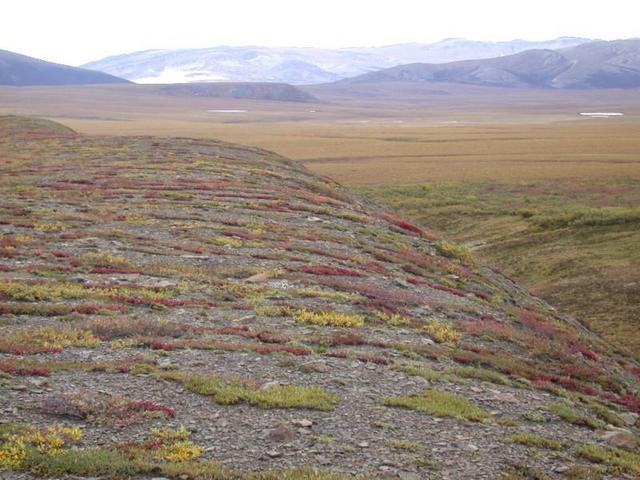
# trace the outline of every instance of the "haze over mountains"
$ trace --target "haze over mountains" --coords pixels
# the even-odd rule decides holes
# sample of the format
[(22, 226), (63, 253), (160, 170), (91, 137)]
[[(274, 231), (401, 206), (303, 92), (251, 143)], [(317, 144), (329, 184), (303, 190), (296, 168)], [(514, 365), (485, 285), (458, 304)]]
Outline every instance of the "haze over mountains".
[(47, 85), (103, 84), (118, 83), (129, 83), (128, 81), (102, 72), (95, 71), (53, 63), (0, 49), (0, 85), (28, 86)]
[(341, 84), (354, 84), (386, 82), (443, 82), (506, 87), (571, 88), (633, 88), (640, 87), (640, 39), (606, 42), (593, 42), (559, 50), (535, 49), (508, 56), (489, 59), (464, 61), (441, 64), (413, 63), (366, 74), (350, 79), (342, 80)]
[(417, 62), (430, 63), (442, 63), (463, 60), (489, 58), (513, 54), (530, 49), (559, 49), (578, 45), (591, 41), (585, 38), (563, 37), (554, 40), (538, 42), (522, 40), (503, 42), (485, 42), (460, 39), (448, 39), (432, 44), (409, 43), (376, 47), (334, 49), (306, 48), (271, 48), (255, 46), (237, 47), (223, 46), (203, 49), (151, 50), (119, 55), (88, 63), (84, 67), (116, 75), (140, 83), (173, 83), (227, 81), (281, 82), (293, 84), (314, 84), (331, 82), (398, 65)]

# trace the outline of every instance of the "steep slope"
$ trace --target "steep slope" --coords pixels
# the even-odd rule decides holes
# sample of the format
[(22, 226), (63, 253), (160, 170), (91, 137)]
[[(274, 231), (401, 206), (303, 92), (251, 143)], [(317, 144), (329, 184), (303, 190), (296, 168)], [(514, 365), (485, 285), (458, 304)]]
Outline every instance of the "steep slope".
[(291, 102), (314, 102), (319, 101), (312, 95), (307, 93), (292, 85), (279, 83), (187, 83), (185, 84), (175, 84), (162, 86), (158, 88), (159, 92), (167, 95), (184, 96), (195, 96), (219, 98), (253, 99), (260, 100), (280, 101)]
[(34, 58), (3, 50), (0, 50), (0, 85), (28, 86), (41, 85), (65, 85), (90, 84), (129, 83), (128, 81), (105, 73), (48, 62)]
[(152, 50), (114, 56), (86, 64), (85, 67), (110, 73), (141, 83), (170, 83), (228, 81), (281, 82), (295, 84), (313, 84), (330, 82), (397, 65), (416, 62), (442, 63), (460, 60), (497, 57), (535, 48), (554, 49), (570, 47), (591, 41), (583, 38), (564, 37), (555, 40), (539, 42), (516, 40), (508, 42), (482, 42), (459, 39), (449, 39), (431, 44), (410, 43), (370, 48), (321, 49), (317, 48), (271, 48), (255, 46), (237, 47), (224, 46), (204, 49)]
[(531, 50), (509, 56), (482, 60), (475, 60), (438, 64), (428, 64), (418, 63), (400, 66), (366, 74), (339, 82), (345, 84), (384, 82), (443, 82), (510, 87), (573, 88), (640, 88), (640, 40), (625, 40), (612, 42), (594, 42), (571, 48), (554, 51), (550, 50)]
[(465, 249), (379, 209), (338, 186), (266, 151), (211, 141), (144, 137), (86, 137), (45, 121), (5, 116), (0, 121), (0, 157), (7, 173), (0, 180), (0, 312), (0, 412), (0, 468), (45, 476), (162, 476), (176, 478), (338, 480), (359, 472), (373, 478), (618, 478), (638, 475), (638, 365), (621, 356), (573, 320), (566, 319), (498, 273), (475, 262)]

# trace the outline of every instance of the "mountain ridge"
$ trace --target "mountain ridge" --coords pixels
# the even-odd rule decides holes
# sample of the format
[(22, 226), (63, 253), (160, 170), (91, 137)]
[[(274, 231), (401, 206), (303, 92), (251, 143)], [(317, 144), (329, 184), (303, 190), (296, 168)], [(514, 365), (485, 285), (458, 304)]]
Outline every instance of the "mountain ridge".
[(101, 72), (49, 62), (32, 57), (0, 49), (0, 85), (25, 86), (102, 84), (121, 83), (132, 83), (127, 80)]
[(558, 50), (529, 50), (508, 56), (479, 60), (469, 60), (440, 64), (412, 63), (378, 71), (339, 81), (338, 84), (353, 84), (377, 82), (443, 82), (506, 87), (563, 88), (640, 88), (640, 39), (631, 39), (607, 42), (603, 41), (588, 43)]
[[(432, 44), (406, 43), (375, 47), (354, 47), (335, 49), (304, 47), (281, 48), (254, 46), (222, 46), (210, 48), (166, 50), (156, 49), (111, 56), (85, 64), (86, 67), (118, 75), (140, 83), (167, 83), (225, 81), (262, 81), (304, 84), (326, 83), (391, 66), (418, 61), (442, 62), (462, 59), (495, 57), (537, 47), (558, 48), (580, 44), (592, 40), (575, 37), (561, 37), (554, 40), (540, 42), (519, 40), (500, 42), (486, 42), (455, 39), (446, 39)], [(283, 68), (290, 62), (297, 62), (294, 69)]]

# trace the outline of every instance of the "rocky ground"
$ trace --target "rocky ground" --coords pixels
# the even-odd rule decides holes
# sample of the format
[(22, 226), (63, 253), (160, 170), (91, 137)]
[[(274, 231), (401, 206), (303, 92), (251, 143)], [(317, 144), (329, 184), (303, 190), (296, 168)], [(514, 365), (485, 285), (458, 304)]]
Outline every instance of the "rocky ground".
[(0, 477), (13, 479), (37, 476), (296, 479), (389, 478), (478, 479), (635, 478), (640, 474), (638, 364), (619, 355), (575, 320), (565, 318), (499, 273), (477, 263), (465, 248), (381, 210), (329, 181), (315, 176), (269, 152), (234, 145), (185, 139), (85, 137), (47, 121), (2, 116), (0, 123), (0, 410)]

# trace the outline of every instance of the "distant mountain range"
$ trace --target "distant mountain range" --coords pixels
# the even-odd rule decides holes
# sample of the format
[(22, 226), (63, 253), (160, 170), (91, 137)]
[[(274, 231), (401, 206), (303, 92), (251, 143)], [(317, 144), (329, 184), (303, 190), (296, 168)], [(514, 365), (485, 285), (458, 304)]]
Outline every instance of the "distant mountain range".
[(85, 68), (101, 71), (140, 83), (230, 82), (278, 82), (294, 84), (314, 84), (331, 82), (402, 64), (413, 63), (442, 63), (462, 60), (491, 58), (508, 55), (532, 49), (559, 49), (583, 44), (592, 41), (584, 38), (564, 37), (554, 40), (538, 42), (519, 40), (503, 42), (484, 42), (461, 39), (448, 39), (432, 44), (410, 43), (376, 47), (333, 49), (305, 48), (271, 48), (255, 46), (172, 50), (150, 50), (114, 56), (86, 64)]
[(25, 86), (50, 85), (102, 84), (119, 83), (130, 83), (126, 80), (101, 72), (63, 65), (49, 62), (0, 49), (0, 85)]
[(640, 39), (607, 42), (601, 41), (588, 43), (573, 47), (556, 50), (542, 49), (529, 50), (512, 55), (490, 59), (462, 61), (443, 64), (423, 63), (415, 63), (393, 67), (343, 80), (337, 83), (354, 85), (366, 83), (397, 82), (442, 82), (505, 87), (572, 88), (640, 88)]
[[(331, 50), (308, 48), (277, 49), (258, 47), (221, 47), (200, 50), (148, 51), (114, 57), (85, 65), (97, 71), (52, 63), (0, 49), (0, 85), (61, 85), (127, 83), (131, 80), (160, 84), (157, 90), (160, 94), (309, 102), (317, 99), (293, 85), (322, 83), (346, 88), (356, 94), (363, 84), (390, 84), (394, 82), (431, 83), (440, 82), (501, 87), (568, 88), (640, 88), (640, 39), (621, 40), (608, 42), (565, 37), (549, 42), (512, 41), (495, 43), (450, 39), (430, 45), (409, 44), (372, 48), (358, 48)], [(494, 57), (440, 63), (443, 59), (464, 57), (469, 55)], [(413, 62), (397, 65), (407, 58), (429, 58), (430, 62)], [(545, 45), (546, 48), (525, 49), (533, 45)], [(375, 67), (381, 64), (394, 64), (389, 68)]]

